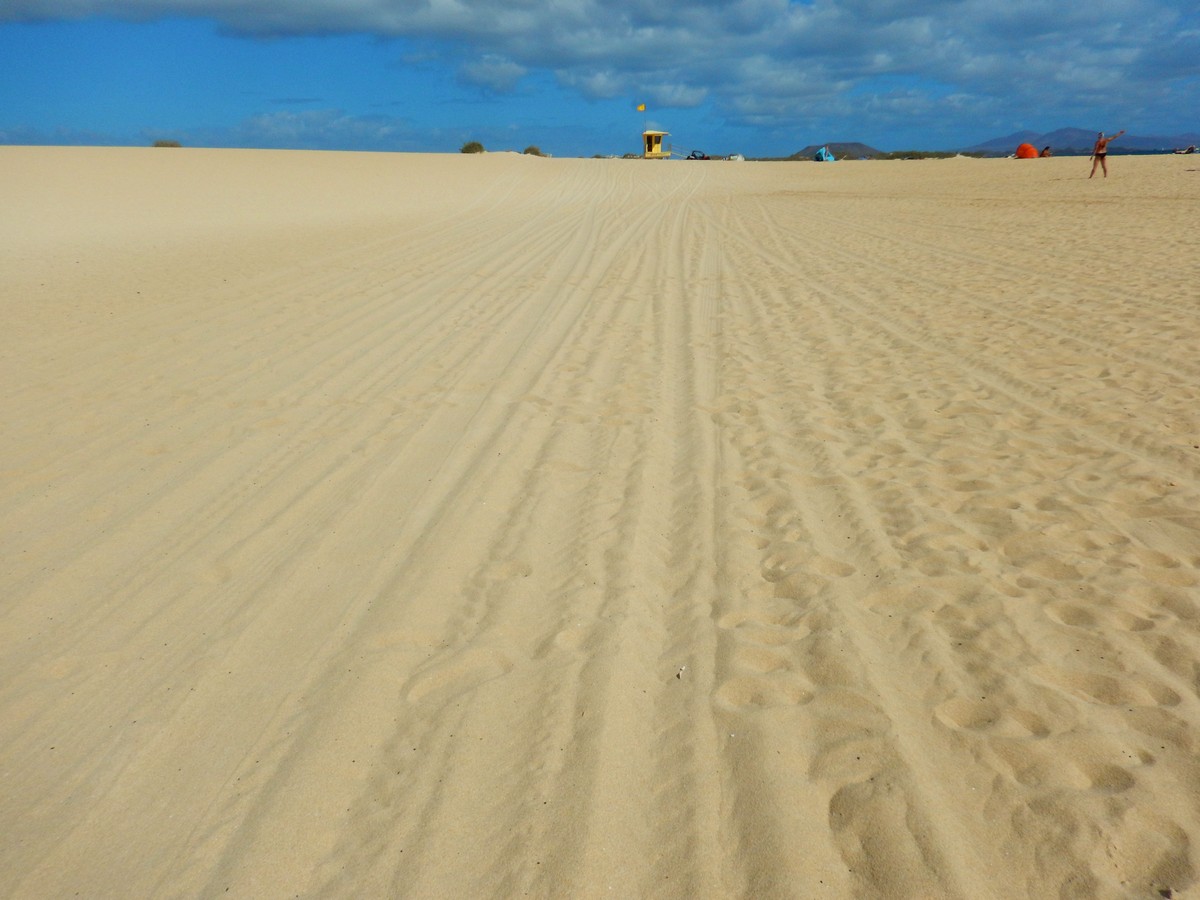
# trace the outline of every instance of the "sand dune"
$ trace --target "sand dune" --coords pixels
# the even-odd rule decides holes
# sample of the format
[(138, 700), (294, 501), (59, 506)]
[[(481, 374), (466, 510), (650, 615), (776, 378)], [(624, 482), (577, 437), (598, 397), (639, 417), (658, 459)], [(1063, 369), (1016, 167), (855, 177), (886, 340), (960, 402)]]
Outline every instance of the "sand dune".
[(1108, 180), (1087, 180), (1087, 159), (771, 164), (131, 149), (0, 148), (0, 369), (3, 398), (0, 588), (0, 895), (15, 897), (1158, 897), (1196, 890), (1200, 815), (1200, 172), (1188, 157), (1114, 157)]

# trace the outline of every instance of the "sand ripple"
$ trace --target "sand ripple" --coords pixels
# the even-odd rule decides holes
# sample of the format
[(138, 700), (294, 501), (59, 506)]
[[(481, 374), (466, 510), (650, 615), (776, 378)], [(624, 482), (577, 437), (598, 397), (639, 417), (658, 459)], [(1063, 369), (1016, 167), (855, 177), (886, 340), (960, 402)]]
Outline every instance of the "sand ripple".
[(1126, 158), (1105, 183), (1087, 182), (1080, 160), (838, 164), (674, 164), (537, 158), (1, 148), (4, 454), (0, 710), (0, 893), (6, 896), (803, 897), (1155, 897), (1195, 889), (1200, 822), (1200, 313), (1196, 306), (1200, 181), (1179, 158)]

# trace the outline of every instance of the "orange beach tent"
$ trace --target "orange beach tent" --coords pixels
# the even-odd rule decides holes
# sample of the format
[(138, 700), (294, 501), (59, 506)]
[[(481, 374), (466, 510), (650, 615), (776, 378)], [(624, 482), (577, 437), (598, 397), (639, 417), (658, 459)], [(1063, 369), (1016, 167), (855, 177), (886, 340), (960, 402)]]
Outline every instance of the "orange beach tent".
[(1028, 143), (1021, 143), (1016, 150), (1016, 157), (1020, 159), (1031, 159), (1039, 157), (1039, 153), (1035, 147)]

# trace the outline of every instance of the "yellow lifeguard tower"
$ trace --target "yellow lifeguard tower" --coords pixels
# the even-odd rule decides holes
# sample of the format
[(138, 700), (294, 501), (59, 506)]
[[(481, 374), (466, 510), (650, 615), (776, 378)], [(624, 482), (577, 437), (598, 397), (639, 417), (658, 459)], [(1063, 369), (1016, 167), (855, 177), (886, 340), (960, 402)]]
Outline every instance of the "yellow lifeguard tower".
[(669, 132), (647, 130), (642, 133), (643, 141), (643, 157), (647, 159), (668, 159), (671, 154), (670, 146), (663, 148), (663, 138), (669, 135)]

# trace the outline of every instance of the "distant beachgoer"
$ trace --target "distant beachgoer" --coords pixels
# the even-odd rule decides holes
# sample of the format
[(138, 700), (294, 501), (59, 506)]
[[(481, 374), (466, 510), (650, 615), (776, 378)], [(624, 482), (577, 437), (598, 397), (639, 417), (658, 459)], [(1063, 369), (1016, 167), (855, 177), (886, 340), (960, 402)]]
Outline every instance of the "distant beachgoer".
[(1039, 154), (1040, 158), (1050, 158), (1052, 155), (1051, 146), (1046, 146), (1041, 150)]
[(1094, 146), (1092, 157), (1093, 164), (1089, 178), (1093, 177), (1098, 164), (1102, 169), (1106, 179), (1107, 175), (1106, 156), (1108, 143), (1126, 132), (1122, 129), (1110, 137), (1105, 137), (1103, 132), (1098, 133), (1098, 137)]

